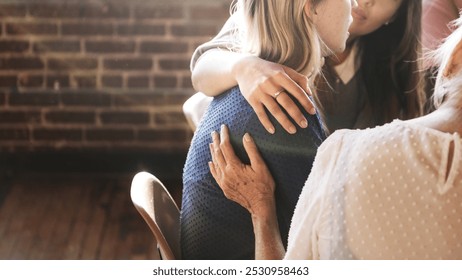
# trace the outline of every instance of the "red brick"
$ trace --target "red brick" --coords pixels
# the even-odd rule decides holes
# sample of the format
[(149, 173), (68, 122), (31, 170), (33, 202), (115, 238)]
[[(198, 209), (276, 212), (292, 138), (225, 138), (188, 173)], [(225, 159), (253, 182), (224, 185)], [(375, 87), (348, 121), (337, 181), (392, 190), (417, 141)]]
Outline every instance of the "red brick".
[(39, 111), (33, 110), (28, 110), (26, 111), (0, 111), (0, 119), (2, 123), (9, 123), (9, 124), (13, 123), (17, 124), (18, 123), (26, 123), (24, 124), (33, 123), (40, 123), (41, 119), (41, 115)]
[(155, 88), (175, 88), (177, 85), (177, 77), (175, 76), (167, 76), (157, 75), (153, 77), (154, 81), (154, 84)]
[(35, 140), (42, 141), (40, 140), (57, 141), (61, 140), (70, 141), (81, 141), (83, 138), (83, 134), (82, 130), (78, 129), (60, 128), (36, 128), (34, 129), (33, 130), (33, 139)]
[(142, 141), (155, 142), (164, 142), (179, 143), (187, 141), (188, 134), (185, 129), (181, 129), (143, 129), (138, 132), (138, 140)]
[(7, 140), (20, 141), (29, 140), (29, 132), (28, 128), (4, 128), (0, 127), (0, 140)]
[(139, 124), (144, 125), (149, 123), (149, 113), (147, 112), (101, 112), (100, 115), (101, 122), (104, 124)]
[(119, 106), (125, 108), (128, 106), (132, 107), (139, 106), (143, 107), (146, 106), (158, 106), (162, 104), (163, 97), (155, 94), (141, 93), (132, 93), (128, 94), (114, 94), (112, 98), (115, 106)]
[(160, 61), (159, 59), (159, 64), (162, 70), (187, 70), (189, 71), (190, 60), (188, 59), (161, 59)]
[(165, 5), (161, 7), (157, 6), (153, 7), (147, 6), (139, 6), (135, 7), (135, 18), (140, 19), (180, 19), (184, 17), (184, 12), (182, 6)]
[(32, 17), (45, 18), (76, 18), (80, 17), (81, 7), (80, 5), (63, 2), (64, 3), (57, 3), (55, 4), (49, 3), (31, 4), (29, 7), (29, 13)]
[(78, 23), (72, 24), (68, 23), (62, 25), (62, 34), (65, 35), (78, 35), (82, 36), (103, 35), (113, 35), (114, 33), (114, 29), (112, 25), (110, 24), (106, 24), (100, 23), (102, 24), (93, 23), (95, 24)]
[(122, 59), (105, 59), (104, 62), (104, 67), (105, 69), (114, 70), (150, 70), (152, 67), (153, 63), (151, 59), (143, 58), (124, 58)]
[(17, 85), (17, 76), (9, 75), (8, 76), (4, 75), (0, 75), (0, 87), (16, 87)]
[(129, 7), (119, 2), (113, 3), (109, 2), (94, 4), (89, 4), (83, 5), (80, 16), (80, 18), (94, 18), (98, 19), (103, 18), (114, 18), (121, 19), (129, 17)]
[(187, 43), (177, 42), (142, 42), (140, 46), (140, 52), (145, 53), (186, 53), (188, 50), (188, 45)]
[(43, 76), (39, 75), (36, 75), (22, 74), (19, 79), (19, 85), (22, 87), (42, 87), (44, 83), (44, 79)]
[(30, 13), (32, 17), (47, 18), (80, 18), (82, 19), (93, 18), (97, 19), (102, 18), (127, 18), (129, 15), (128, 7), (119, 3), (111, 3), (91, 4), (87, 1), (79, 4), (70, 3), (44, 4), (30, 5)]
[(182, 83), (181, 81), (181, 88), (191, 88), (191, 89), (193, 88), (192, 83), (191, 77), (190, 76), (186, 76), (181, 79)]
[(149, 77), (143, 76), (131, 76), (133, 77), (128, 77), (127, 86), (130, 88), (148, 88), (149, 86)]
[(117, 34), (127, 36), (133, 36), (148, 35), (152, 36), (159, 35), (165, 35), (166, 33), (166, 29), (165, 25), (160, 25), (140, 24), (122, 24), (118, 26), (117, 27)]
[(17, 94), (13, 94), (9, 95), (9, 104), (15, 106), (40, 106), (38, 107), (47, 106), (57, 106), (59, 103), (59, 95), (54, 93), (21, 93)]
[(213, 6), (207, 6), (203, 5), (201, 6), (197, 6), (191, 7), (190, 12), (191, 18), (195, 20), (199, 20), (208, 19), (206, 20), (214, 19), (223, 21), (227, 19), (230, 15), (229, 5)]
[(32, 57), (15, 57), (11, 58), (0, 58), (0, 69), (3, 70), (37, 70), (42, 69), (44, 68), (44, 64), (40, 58)]
[(218, 31), (218, 27), (216, 25), (204, 24), (191, 24), (187, 25), (185, 24), (183, 25), (175, 25), (171, 26), (171, 31), (174, 36), (182, 37), (185, 36), (211, 36), (215, 35)]
[(6, 41), (0, 41), (0, 53), (5, 52), (24, 52), (28, 50), (29, 48), (29, 42), (25, 41), (17, 41), (10, 40)]
[(10, 23), (6, 24), (6, 30), (7, 34), (12, 35), (57, 35), (58, 31), (58, 28), (56, 24), (38, 23)]
[(191, 38), (190, 43), (192, 47), (190, 48), (194, 50), (205, 42), (204, 41), (203, 39), (198, 39), (200, 38), (195, 39)]
[(131, 41), (127, 42), (102, 41), (101, 41), (87, 41), (85, 44), (85, 49), (87, 53), (104, 53), (102, 54), (111, 53), (133, 53), (135, 49), (135, 42)]
[(164, 105), (182, 105), (191, 95), (195, 93), (193, 90), (190, 90), (189, 93), (185, 92), (186, 93), (172, 93), (166, 94), (165, 98), (163, 102)]
[[(54, 135), (58, 141), (46, 139), (30, 143), (28, 138), (23, 141), (6, 140), (1, 143), (0, 150), (22, 147), (31, 150), (36, 150), (44, 147), (50, 151), (70, 147), (76, 151), (80, 149), (102, 149), (109, 151), (120, 148), (125, 150), (146, 148), (152, 151), (169, 150), (187, 146), (191, 135), (179, 106), (194, 92), (190, 87), (189, 68), (190, 51), (198, 44), (215, 34), (227, 16), (222, 19), (225, 0), (213, 1), (210, 5), (201, 0), (192, 2), (176, 0), (140, 1), (95, 1), (91, 0), (73, 1), (11, 1), (7, 3), (27, 3), (32, 9), (22, 11), (24, 20), (10, 14), (0, 17), (0, 49), (4, 51), (0, 58), (0, 79), (11, 79), (6, 88), (0, 90), (0, 112), (36, 112), (43, 124), (36, 126), (33, 117), (18, 113), (0, 116), (0, 123), (8, 117), (16, 120), (10, 124), (2, 124), (7, 128), (27, 129), (28, 118), (32, 118), (28, 136), (32, 135), (33, 128), (55, 130), (77, 128), (82, 138), (69, 141), (60, 137), (58, 132), (43, 132), (42, 135)], [(1, 69), (11, 61), (7, 59), (21, 56), (28, 58), (42, 58), (42, 69)], [(145, 114), (143, 118), (115, 115), (118, 113)], [(22, 95), (17, 91), (30, 94), (26, 101), (12, 95)], [(30, 27), (20, 31), (12, 28), (18, 25)], [(75, 62), (81, 59), (96, 59), (89, 63)], [(56, 100), (50, 100), (49, 94), (57, 92)], [(79, 86), (89, 85), (91, 89), (80, 89)], [(42, 6), (41, 10), (34, 10), (33, 5)], [(106, 113), (104, 121), (100, 116), (101, 112)], [(10, 94), (12, 86), (19, 89)], [(24, 35), (14, 37), (14, 32)], [(119, 63), (114, 61), (119, 58), (123, 60)], [(26, 42), (27, 46), (15, 42)], [(132, 55), (111, 55), (120, 53)], [(33, 93), (31, 87), (36, 87)]]
[(70, 106), (75, 106), (92, 107), (90, 106), (99, 107), (107, 107), (111, 105), (111, 95), (102, 93), (66, 93), (61, 95), (61, 100), (63, 105)]
[(33, 48), (34, 52), (40, 52), (38, 53), (49, 52), (80, 52), (80, 43), (81, 42), (72, 40), (72, 41), (55, 40), (52, 40), (48, 41), (39, 41), (34, 43)]
[(123, 80), (122, 76), (106, 75), (101, 78), (101, 82), (103, 87), (121, 88), (123, 85)]
[(48, 75), (46, 78), (46, 86), (47, 88), (56, 89), (68, 88), (70, 87), (70, 83), (69, 76), (67, 75)]
[(169, 126), (182, 124), (186, 124), (186, 120), (184, 114), (181, 112), (163, 112), (161, 113), (156, 113), (154, 116), (155, 123), (160, 125)]
[(96, 88), (97, 79), (96, 76), (76, 76), (72, 78), (75, 80), (78, 87), (79, 88)]
[(26, 6), (22, 4), (0, 4), (0, 18), (11, 17), (24, 17), (26, 14)]
[(51, 70), (77, 70), (75, 69), (82, 70), (93, 70), (97, 68), (97, 63), (98, 65), (97, 59), (91, 58), (66, 58), (60, 59), (56, 58), (52, 58), (48, 60), (48, 68)]
[(133, 141), (134, 139), (134, 134), (133, 130), (129, 129), (87, 129), (86, 134), (86, 139), (89, 141), (107, 141), (112, 142), (129, 141)]
[(52, 111), (45, 114), (45, 120), (50, 123), (57, 124), (94, 124), (96, 120), (96, 117), (94, 112), (80, 112), (64, 111), (60, 110), (62, 111)]

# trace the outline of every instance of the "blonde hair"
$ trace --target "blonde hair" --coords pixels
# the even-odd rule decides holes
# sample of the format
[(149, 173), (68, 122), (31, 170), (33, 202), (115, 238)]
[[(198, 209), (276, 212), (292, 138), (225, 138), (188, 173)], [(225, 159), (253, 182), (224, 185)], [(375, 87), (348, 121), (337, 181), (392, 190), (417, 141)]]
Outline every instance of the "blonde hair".
[(238, 14), (239, 21), (242, 26), (239, 26), (239, 38), (241, 51), (253, 54), (263, 59), (287, 66), (301, 73), (310, 75), (310, 81), (320, 73), (322, 65), (322, 48), (324, 47), (312, 21), (306, 13), (305, 8), (307, 2), (311, 1), (311, 13), (314, 13), (314, 8), (321, 0), (236, 0), (234, 3), (234, 13)]
[(442, 103), (446, 100), (449, 95), (454, 95), (459, 94), (462, 90), (462, 73), (458, 73), (456, 77), (452, 77), (448, 78), (443, 76), (443, 72), (447, 65), (448, 61), (450, 58), (457, 45), (461, 40), (462, 36), (462, 13), (460, 18), (453, 21), (451, 24), (454, 29), (451, 35), (447, 37), (442, 45), (435, 51), (431, 54), (431, 58), (436, 65), (440, 65), (438, 72), (434, 93), (432, 97), (435, 108), (440, 107)]

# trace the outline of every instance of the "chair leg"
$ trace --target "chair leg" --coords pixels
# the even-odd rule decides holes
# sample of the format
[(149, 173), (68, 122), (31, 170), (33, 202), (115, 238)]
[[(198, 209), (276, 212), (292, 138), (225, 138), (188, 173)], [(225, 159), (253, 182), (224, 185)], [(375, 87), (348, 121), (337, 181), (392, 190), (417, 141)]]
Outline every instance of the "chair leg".
[(159, 260), (164, 260), (164, 258), (163, 257), (159, 246), (157, 246), (157, 251), (159, 256)]

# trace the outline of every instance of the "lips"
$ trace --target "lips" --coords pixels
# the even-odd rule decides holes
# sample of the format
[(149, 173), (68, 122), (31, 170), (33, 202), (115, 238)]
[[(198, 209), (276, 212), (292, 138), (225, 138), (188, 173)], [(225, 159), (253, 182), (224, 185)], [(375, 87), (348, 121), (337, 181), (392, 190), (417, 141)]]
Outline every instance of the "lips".
[(357, 8), (352, 10), (352, 16), (356, 19), (362, 20), (366, 20), (367, 18), (367, 16), (365, 12), (361, 8)]

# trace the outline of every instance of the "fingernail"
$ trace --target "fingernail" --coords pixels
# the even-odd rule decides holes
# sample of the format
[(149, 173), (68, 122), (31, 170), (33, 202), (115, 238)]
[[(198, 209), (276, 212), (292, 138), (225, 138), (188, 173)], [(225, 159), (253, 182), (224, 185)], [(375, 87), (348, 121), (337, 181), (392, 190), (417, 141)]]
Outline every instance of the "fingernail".
[(310, 112), (309, 110), (310, 114), (314, 115), (315, 113), (316, 115), (316, 110), (313, 106), (313, 108), (311, 108)]
[(274, 134), (275, 133), (275, 129), (271, 127), (267, 129), (270, 134)]
[(217, 134), (217, 132), (216, 131), (212, 131), (211, 134), (212, 139), (216, 139), (215, 138)]
[(308, 125), (307, 120), (302, 120), (300, 123), (300, 125), (302, 128), (306, 128)]
[(295, 134), (296, 132), (296, 128), (294, 127), (290, 127), (289, 130), (290, 135), (291, 134)]
[(244, 139), (246, 142), (250, 142), (251, 141), (250, 137), (248, 133), (245, 133), (244, 135)]

